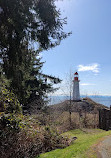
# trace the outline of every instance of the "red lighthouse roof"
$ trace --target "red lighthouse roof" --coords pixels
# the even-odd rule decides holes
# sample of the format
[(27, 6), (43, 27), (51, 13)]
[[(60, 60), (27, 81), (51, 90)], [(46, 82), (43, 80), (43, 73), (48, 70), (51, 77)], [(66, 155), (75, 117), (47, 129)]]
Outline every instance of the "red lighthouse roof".
[(76, 73), (75, 71), (74, 75), (78, 75), (77, 71)]

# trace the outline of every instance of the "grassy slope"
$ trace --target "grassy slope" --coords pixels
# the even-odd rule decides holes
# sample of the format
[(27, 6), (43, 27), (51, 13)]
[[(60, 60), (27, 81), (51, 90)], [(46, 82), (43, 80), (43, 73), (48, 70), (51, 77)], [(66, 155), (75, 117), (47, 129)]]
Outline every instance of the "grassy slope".
[(83, 131), (79, 130), (75, 130), (69, 131), (63, 134), (63, 135), (67, 135), (70, 138), (76, 136), (78, 139), (74, 141), (75, 142), (71, 145), (63, 149), (59, 149), (49, 152), (40, 155), (39, 158), (90, 158), (88, 157), (92, 158), (96, 158), (96, 156), (95, 155), (90, 153), (91, 154), (86, 154), (89, 149), (93, 144), (97, 143), (99, 139), (107, 135), (110, 135), (111, 133), (111, 131), (106, 131), (108, 132), (98, 129), (94, 129), (90, 130), (85, 130)]

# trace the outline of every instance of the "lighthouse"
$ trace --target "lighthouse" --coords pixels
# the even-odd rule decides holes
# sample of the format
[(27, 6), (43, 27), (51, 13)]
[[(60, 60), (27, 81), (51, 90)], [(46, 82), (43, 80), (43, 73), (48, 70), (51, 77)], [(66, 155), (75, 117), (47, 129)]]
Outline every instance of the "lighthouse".
[(79, 81), (79, 76), (77, 72), (74, 73), (73, 87), (73, 100), (75, 101), (79, 101), (80, 99), (79, 85), (80, 79)]

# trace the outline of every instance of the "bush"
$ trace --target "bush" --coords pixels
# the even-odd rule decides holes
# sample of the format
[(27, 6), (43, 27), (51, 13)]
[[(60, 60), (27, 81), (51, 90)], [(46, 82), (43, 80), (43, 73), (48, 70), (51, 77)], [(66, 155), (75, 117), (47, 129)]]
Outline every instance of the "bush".
[(1, 80), (0, 83), (1, 87), (0, 92), (0, 138), (0, 158), (32, 158), (38, 155), (43, 152), (49, 151), (53, 149), (60, 148), (62, 148), (68, 145), (68, 140), (61, 137), (53, 128), (53, 130), (49, 127), (45, 125), (44, 115), (42, 115), (41, 120), (42, 121), (39, 121), (31, 115), (30, 117), (28, 116), (23, 116), (22, 112), (22, 108), (18, 100), (13, 92), (8, 90), (8, 89), (3, 79), (3, 83)]
[(11, 158), (14, 156), (11, 157), (11, 156), (14, 151), (13, 152), (13, 147), (15, 148), (16, 145), (18, 140), (18, 136), (17, 136), (20, 131), (19, 123), (20, 121), (18, 118), (10, 114), (3, 114), (0, 119), (0, 130), (1, 128), (0, 133), (0, 154), (1, 158), (6, 158), (10, 157)]
[(55, 130), (47, 126), (40, 126), (36, 119), (34, 119), (31, 115), (30, 117), (21, 115), (6, 114), (2, 114), (0, 121), (0, 158), (24, 158), (22, 157), (28, 158), (32, 158), (40, 154), (41, 153), (48, 151), (50, 151), (57, 148), (62, 148), (68, 145), (69, 145), (68, 140), (59, 135)]
[(13, 92), (8, 90), (4, 85), (1, 89), (0, 94), (0, 108), (2, 112), (9, 113), (21, 113), (22, 112), (22, 108), (17, 98)]

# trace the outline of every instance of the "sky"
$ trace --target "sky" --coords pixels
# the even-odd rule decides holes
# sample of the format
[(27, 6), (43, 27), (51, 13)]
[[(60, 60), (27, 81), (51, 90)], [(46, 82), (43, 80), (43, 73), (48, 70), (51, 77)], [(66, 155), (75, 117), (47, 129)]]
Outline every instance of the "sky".
[(69, 93), (66, 87), (67, 87), (66, 83), (66, 79), (70, 71), (73, 73), (78, 70), (80, 82), (80, 91), (81, 95), (107, 95), (111, 96), (111, 0), (66, 0), (60, 1), (56, 2), (57, 8), (60, 8), (62, 17), (67, 17), (67, 25), (64, 26), (64, 31), (73, 33), (66, 39), (62, 41), (60, 45), (52, 49), (42, 53), (43, 61), (47, 61), (46, 62), (43, 67), (43, 72), (50, 75), (53, 75), (62, 79), (63, 81), (60, 85), (59, 83), (60, 90), (54, 93), (60, 95), (64, 93)]

